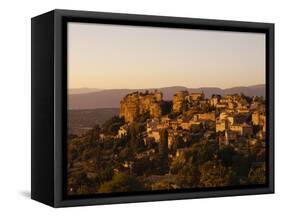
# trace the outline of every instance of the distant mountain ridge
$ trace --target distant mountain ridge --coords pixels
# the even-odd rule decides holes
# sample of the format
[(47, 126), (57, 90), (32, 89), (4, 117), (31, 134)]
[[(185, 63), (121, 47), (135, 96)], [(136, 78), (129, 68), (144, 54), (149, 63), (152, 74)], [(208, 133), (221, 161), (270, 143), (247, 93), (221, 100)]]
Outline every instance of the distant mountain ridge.
[(71, 88), (73, 89), (69, 89), (68, 92), (70, 94), (81, 94), (95, 92), (101, 91), (103, 89), (93, 88)]
[(151, 91), (156, 89), (162, 92), (164, 100), (172, 100), (173, 95), (178, 91), (188, 90), (190, 93), (199, 92), (203, 91), (206, 97), (210, 98), (212, 94), (218, 94), (223, 95), (239, 93), (243, 93), (248, 96), (261, 96), (265, 97), (265, 87), (264, 83), (259, 85), (235, 87), (223, 89), (214, 87), (189, 88), (182, 86), (165, 87), (161, 88), (137, 89), (108, 89), (110, 90), (95, 89), (95, 91), (83, 93), (74, 93), (69, 91), (68, 101), (68, 105), (69, 109), (85, 109), (108, 108), (119, 108), (120, 104), (120, 100), (129, 93), (137, 91), (143, 91), (147, 90)]

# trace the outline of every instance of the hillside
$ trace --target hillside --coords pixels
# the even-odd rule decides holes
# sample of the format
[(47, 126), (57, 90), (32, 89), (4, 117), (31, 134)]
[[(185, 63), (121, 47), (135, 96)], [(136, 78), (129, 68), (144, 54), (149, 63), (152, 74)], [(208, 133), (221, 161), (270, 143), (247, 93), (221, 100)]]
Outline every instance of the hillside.
[(68, 113), (68, 125), (69, 133), (72, 134), (80, 134), (97, 124), (101, 125), (102, 124), (113, 116), (119, 114), (119, 109), (117, 108), (103, 108), (105, 109), (100, 108), (102, 109), (84, 110), (69, 110)]

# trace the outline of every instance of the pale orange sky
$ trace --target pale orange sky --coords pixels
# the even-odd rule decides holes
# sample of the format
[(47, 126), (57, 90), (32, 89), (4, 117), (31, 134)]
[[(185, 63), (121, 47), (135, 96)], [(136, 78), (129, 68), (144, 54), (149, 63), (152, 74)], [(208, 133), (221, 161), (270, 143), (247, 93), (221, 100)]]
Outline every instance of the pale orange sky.
[(261, 33), (249, 33), (218, 31), (145, 27), (114, 25), (104, 24), (68, 23), (68, 88), (87, 88), (116, 89), (129, 88), (133, 89), (138, 88), (155, 88), (173, 86), (200, 87), (216, 87), (225, 88), (237, 86), (246, 86), (265, 83), (265, 34)]

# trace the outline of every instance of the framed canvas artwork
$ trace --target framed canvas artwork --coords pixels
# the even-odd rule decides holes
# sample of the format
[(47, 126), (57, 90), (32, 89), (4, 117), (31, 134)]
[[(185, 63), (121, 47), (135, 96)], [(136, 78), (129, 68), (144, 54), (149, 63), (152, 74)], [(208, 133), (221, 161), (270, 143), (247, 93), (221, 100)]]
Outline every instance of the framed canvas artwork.
[(55, 207), (134, 202), (270, 193), (274, 191), (274, 24), (261, 23), (137, 15), (61, 10), (55, 10), (32, 19), (32, 198)]

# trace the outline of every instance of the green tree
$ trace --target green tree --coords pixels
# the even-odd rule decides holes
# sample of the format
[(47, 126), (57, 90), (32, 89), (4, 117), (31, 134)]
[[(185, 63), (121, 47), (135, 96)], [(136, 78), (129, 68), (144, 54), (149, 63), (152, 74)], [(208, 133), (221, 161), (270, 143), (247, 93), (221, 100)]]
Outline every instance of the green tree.
[(162, 115), (166, 115), (171, 113), (172, 111), (172, 104), (173, 106), (172, 101), (163, 101), (161, 105), (162, 113)]
[(98, 140), (99, 140), (101, 129), (99, 125), (93, 125), (95, 126), (91, 129), (93, 130), (90, 130), (91, 142), (93, 143), (97, 141)]
[(144, 190), (144, 186), (142, 184), (135, 176), (126, 174), (127, 173), (119, 173), (114, 175), (112, 180), (101, 185), (98, 190), (99, 193), (108, 193), (121, 192), (125, 192), (140, 191)]
[(148, 157), (146, 157), (135, 161), (133, 165), (132, 172), (138, 176), (149, 175), (151, 175), (151, 163)]
[(134, 153), (131, 147), (127, 146), (128, 147), (125, 147), (121, 150), (119, 154), (119, 159), (117, 160), (123, 161), (128, 160), (132, 160), (133, 158)]
[(183, 148), (187, 145), (186, 144), (183, 139), (182, 136), (176, 136), (175, 140), (175, 144), (176, 148)]
[(200, 131), (201, 127), (202, 129), (202, 125), (201, 122), (198, 126), (198, 124), (192, 124), (190, 128), (190, 132), (195, 133), (201, 132)]
[(162, 131), (161, 129), (160, 136), (159, 150), (159, 154), (160, 158), (165, 159), (169, 158), (168, 157), (168, 133), (167, 129), (163, 129)]
[(166, 173), (168, 169), (168, 133), (167, 129), (163, 129), (162, 131), (161, 129), (160, 135), (159, 152), (159, 172), (162, 174)]
[(233, 162), (233, 158), (236, 153), (233, 147), (227, 146), (224, 147), (220, 150), (218, 156), (219, 154), (219, 158), (223, 161), (221, 162), (225, 165), (223, 166), (229, 167), (227, 166), (232, 166)]
[(191, 160), (187, 162), (186, 162), (182, 168), (180, 169), (178, 174), (179, 174), (181, 178), (179, 178), (179, 183), (178, 183), (181, 188), (186, 188), (199, 187), (200, 175), (199, 167), (193, 164)]
[(217, 143), (212, 143), (207, 140), (204, 140), (199, 143), (195, 145), (194, 145), (193, 149), (198, 151), (197, 154), (198, 160), (200, 164), (204, 163), (211, 160), (216, 156), (219, 149)]
[(125, 119), (118, 116), (114, 116), (108, 120), (102, 125), (103, 131), (105, 133), (111, 135), (115, 135), (117, 134), (120, 127), (125, 124), (124, 120)]
[(145, 112), (137, 117), (135, 121), (135, 122), (139, 122), (143, 123), (147, 122), (145, 121), (150, 118), (150, 112), (148, 111), (146, 112)]
[(247, 177), (250, 169), (250, 161), (252, 161), (248, 158), (250, 157), (244, 156), (241, 154), (235, 154), (232, 158), (232, 167), (238, 177), (238, 178)]
[(265, 184), (266, 182), (266, 168), (265, 163), (263, 163), (257, 166), (252, 166), (249, 173), (248, 178), (248, 182), (251, 184)]
[(200, 184), (198, 184), (202, 187), (217, 187), (230, 186), (234, 184), (235, 176), (235, 174), (230, 167), (224, 167), (220, 161), (215, 160), (213, 161), (209, 161), (200, 166), (199, 171), (200, 169)]

